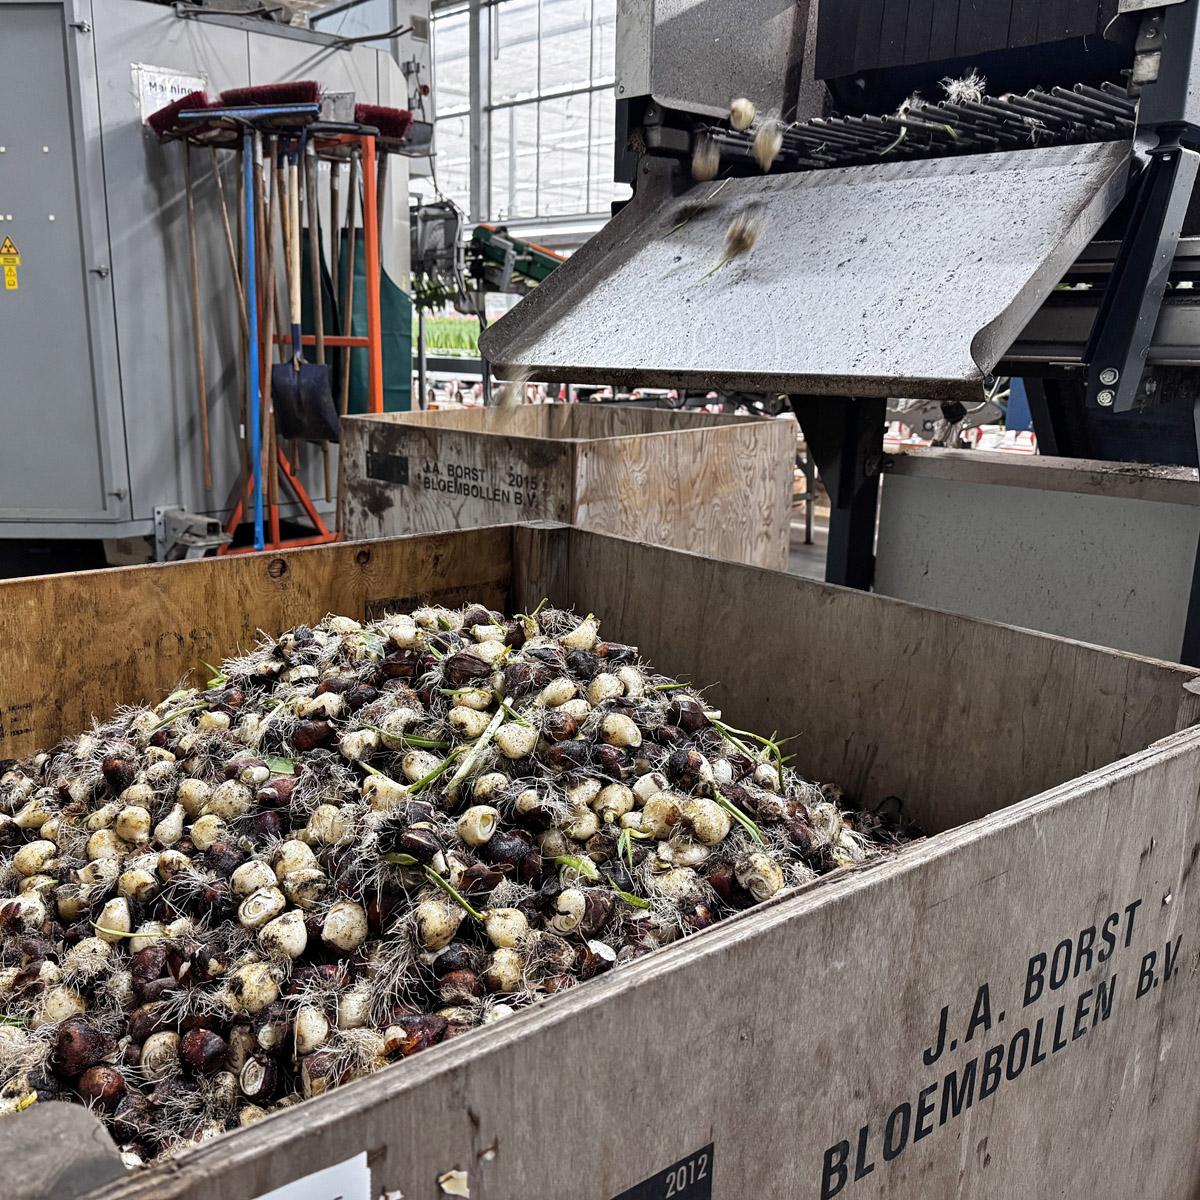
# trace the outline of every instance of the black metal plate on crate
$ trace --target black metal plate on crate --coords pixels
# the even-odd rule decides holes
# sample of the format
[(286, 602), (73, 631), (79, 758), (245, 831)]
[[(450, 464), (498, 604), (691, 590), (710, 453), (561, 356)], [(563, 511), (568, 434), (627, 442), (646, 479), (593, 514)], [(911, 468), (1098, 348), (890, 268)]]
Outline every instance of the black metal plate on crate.
[(712, 1200), (712, 1185), (714, 1154), (714, 1143), (706, 1146), (630, 1189), (619, 1194), (612, 1200)]
[(368, 450), (366, 456), (367, 474), (368, 478), (405, 486), (409, 481), (409, 456)]

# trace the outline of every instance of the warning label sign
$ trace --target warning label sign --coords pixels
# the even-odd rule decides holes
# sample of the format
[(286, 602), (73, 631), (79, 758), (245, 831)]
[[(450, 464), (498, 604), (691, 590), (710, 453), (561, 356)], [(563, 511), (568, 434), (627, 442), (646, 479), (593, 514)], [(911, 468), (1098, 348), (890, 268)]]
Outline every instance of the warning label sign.
[(3, 272), (4, 282), (4, 291), (17, 291), (19, 286), (17, 269), (21, 264), (21, 258), (19, 250), (10, 237), (6, 236), (0, 244), (0, 268)]

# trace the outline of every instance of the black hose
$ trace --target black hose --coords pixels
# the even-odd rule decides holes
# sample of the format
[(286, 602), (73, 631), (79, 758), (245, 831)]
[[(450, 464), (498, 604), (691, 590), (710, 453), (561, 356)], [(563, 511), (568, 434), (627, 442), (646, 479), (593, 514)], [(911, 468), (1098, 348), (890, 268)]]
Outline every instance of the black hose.
[(340, 46), (350, 45), (402, 36), (413, 31), (413, 26), (397, 26), (387, 31), (358, 35), (351, 37), (337, 38), (335, 44)]
[(212, 7), (198, 3), (175, 3), (174, 7), (178, 15), (184, 17), (203, 14), (210, 15), (222, 15), (238, 17), (266, 17), (281, 13), (286, 11), (283, 5), (267, 5), (263, 4), (253, 9), (225, 9)]

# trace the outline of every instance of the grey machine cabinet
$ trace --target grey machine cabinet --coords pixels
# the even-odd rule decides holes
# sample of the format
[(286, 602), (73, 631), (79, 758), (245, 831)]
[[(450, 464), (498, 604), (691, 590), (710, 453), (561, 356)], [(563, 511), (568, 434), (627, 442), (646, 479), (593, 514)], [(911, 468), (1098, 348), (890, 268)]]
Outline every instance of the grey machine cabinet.
[[(339, 43), (333, 36), (254, 18), (188, 13), (141, 0), (0, 0), (0, 39), (6, 49), (0, 79), (0, 244), (9, 237), (21, 260), (0, 286), (0, 537), (114, 538), (152, 533), (156, 508), (177, 507), (216, 516), (228, 510), (238, 474), (242, 377), (234, 295), (209, 155), (193, 152), (215, 487), (205, 492), (200, 450), (181, 148), (160, 144), (143, 124), (135, 75), (140, 64), (202, 79), (207, 92), (292, 79), (317, 79), (327, 90), (354, 91), (359, 101), (408, 108), (408, 82), (389, 52)], [(385, 215), (385, 267), (395, 279), (407, 273), (407, 205), (408, 159), (392, 161)], [(300, 450), (301, 477), (321, 507), (324, 490), (319, 449), (310, 445)], [(232, 216), (237, 206), (237, 160), (226, 154), (222, 173)], [(428, 66), (428, 40), (402, 46), (405, 55)]]

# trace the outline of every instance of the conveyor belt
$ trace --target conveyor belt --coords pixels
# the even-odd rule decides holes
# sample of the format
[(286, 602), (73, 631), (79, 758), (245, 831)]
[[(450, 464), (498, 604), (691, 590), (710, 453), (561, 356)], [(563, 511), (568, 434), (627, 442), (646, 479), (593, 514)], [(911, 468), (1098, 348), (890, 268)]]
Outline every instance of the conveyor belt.
[[(1100, 89), (1077, 83), (1073, 90), (1061, 88), (958, 103), (915, 104), (892, 116), (818, 118), (789, 126), (783, 132), (783, 149), (776, 162), (774, 170), (808, 170), (851, 165), (1105, 141), (1130, 140), (1135, 130), (1136, 102), (1122, 89), (1108, 83)], [(702, 127), (695, 136), (712, 140), (720, 150), (722, 162), (755, 164), (752, 149), (754, 133), (738, 133), (723, 127)]]

